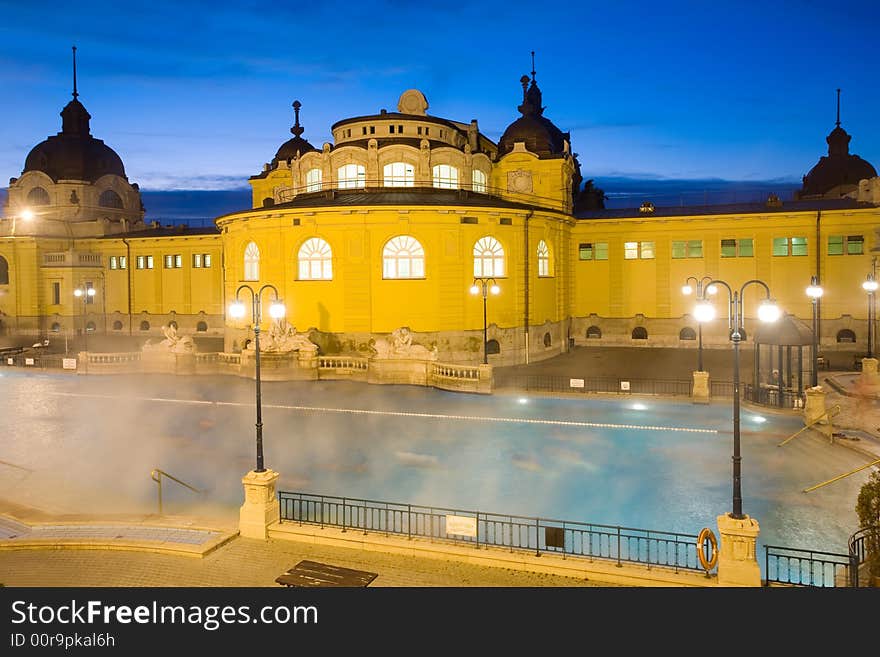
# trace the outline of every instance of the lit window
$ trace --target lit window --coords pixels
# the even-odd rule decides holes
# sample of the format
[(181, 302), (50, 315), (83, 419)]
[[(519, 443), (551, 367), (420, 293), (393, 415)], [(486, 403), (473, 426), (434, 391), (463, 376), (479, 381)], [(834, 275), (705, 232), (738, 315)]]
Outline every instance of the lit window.
[(255, 281), (259, 280), (260, 253), (256, 243), (250, 242), (245, 249), (244, 258), (244, 280), (251, 281)]
[(737, 239), (721, 239), (721, 252), (720, 254), (722, 258), (733, 257), (753, 257), (753, 238), (741, 238)]
[(486, 173), (478, 169), (474, 169), (472, 177), (472, 190), (479, 193), (486, 193), (487, 185), (487, 178)]
[(363, 165), (355, 164), (347, 164), (338, 168), (338, 189), (352, 189), (365, 187), (365, 169)]
[(625, 259), (653, 259), (655, 256), (655, 247), (653, 241), (645, 241), (641, 242), (624, 242), (624, 255)]
[(474, 261), (474, 276), (479, 277), (503, 277), (505, 274), (505, 255), (504, 250), (498, 240), (491, 236), (487, 236), (482, 238), (475, 243), (473, 251)]
[(117, 260), (118, 260), (119, 269), (123, 269), (123, 270), (127, 268), (127, 257), (125, 256), (118, 256)]
[(311, 192), (320, 191), (322, 187), (322, 170), (318, 168), (307, 170), (306, 177), (306, 192)]
[(173, 268), (174, 264), (174, 259), (173, 255), (164, 255), (164, 265), (166, 269), (168, 269)]
[(115, 256), (110, 256), (109, 259), (109, 269), (114, 270), (118, 268), (117, 257)]
[(773, 238), (773, 248), (772, 252), (773, 256), (807, 256), (807, 239), (804, 237), (783, 237), (781, 238)]
[(152, 255), (148, 255), (147, 257), (146, 255), (146, 268), (149, 269), (153, 269), (154, 267), (154, 259)]
[(608, 260), (608, 242), (600, 242), (598, 243), (579, 243), (579, 260)]
[(182, 268), (182, 255), (178, 254), (174, 254), (174, 268)]
[(703, 257), (703, 246), (701, 240), (691, 240), (683, 241), (672, 241), (672, 258), (699, 258)]
[(436, 188), (453, 189), (457, 189), (459, 185), (458, 183), (459, 179), (458, 169), (450, 165), (442, 164), (433, 166), (433, 186)]
[(538, 272), (538, 277), (548, 277), (551, 275), (550, 270), (550, 252), (546, 243), (542, 239), (538, 244), (537, 250)]
[(828, 255), (862, 255), (864, 252), (864, 236), (860, 235), (852, 235), (848, 236), (829, 236), (827, 251)]
[(329, 244), (321, 238), (310, 238), (303, 243), (298, 254), (299, 280), (332, 280), (332, 253)]
[(202, 266), (202, 254), (193, 254), (193, 258), (192, 267), (195, 268), (201, 268)]
[(411, 164), (400, 162), (393, 162), (385, 165), (383, 170), (384, 186), (389, 187), (410, 187), (414, 186), (414, 168)]
[(205, 268), (210, 268), (212, 264), (212, 262), (211, 264), (212, 258), (211, 254), (202, 254), (202, 260), (204, 269)]
[(383, 250), (383, 278), (390, 279), (413, 278), (424, 278), (425, 272), (425, 262), (424, 250), (421, 244), (413, 238), (408, 236), (397, 236), (388, 241)]

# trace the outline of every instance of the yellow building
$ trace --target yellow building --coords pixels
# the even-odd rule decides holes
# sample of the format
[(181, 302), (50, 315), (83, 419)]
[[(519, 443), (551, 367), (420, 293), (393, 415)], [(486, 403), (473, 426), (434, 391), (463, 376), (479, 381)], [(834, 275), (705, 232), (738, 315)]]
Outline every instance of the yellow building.
[[(573, 345), (694, 346), (693, 300), (680, 292), (687, 277), (717, 276), (736, 286), (755, 277), (766, 282), (783, 310), (810, 323), (812, 305), (804, 290), (815, 275), (827, 291), (820, 304), (822, 349), (866, 352), (866, 296), (860, 284), (872, 270), (880, 212), (880, 181), (870, 164), (848, 153), (849, 136), (838, 125), (829, 137), (829, 154), (805, 178), (799, 200), (751, 205), (672, 208), (645, 206), (628, 210), (588, 209), (590, 196), (581, 192), (582, 175), (568, 135), (543, 115), (542, 96), (533, 74), (522, 78), (520, 113), (496, 143), (481, 132), (477, 120), (463, 122), (432, 116), (425, 96), (414, 88), (401, 94), (396, 109), (340, 120), (331, 127), (333, 142), (316, 147), (304, 139), (297, 101), (292, 137), (250, 182), (254, 207), (217, 218), (214, 229), (172, 229), (144, 223), (137, 185), (128, 183), (120, 157), (88, 132), (88, 114), (75, 96), (62, 113), (63, 130), (31, 150), (21, 176), (12, 180), (0, 230), (0, 322), (7, 341), (87, 331), (101, 350), (103, 338), (118, 335), (140, 339), (161, 335), (161, 328), (173, 322), (182, 334), (222, 338), (224, 351), (239, 352), (251, 334), (248, 324), (226, 317), (225, 308), (235, 297), (270, 284), (287, 304), (288, 320), (328, 354), (367, 352), (372, 340), (405, 326), (444, 362), (479, 363), (483, 357), (484, 308), (490, 364), (528, 363), (563, 353)], [(703, 330), (707, 346), (728, 341), (723, 321)], [(484, 280), (498, 285), (498, 295), (470, 294), (471, 286)], [(747, 338), (757, 303), (751, 290), (744, 298)], [(74, 289), (92, 287), (97, 294), (74, 297)]]

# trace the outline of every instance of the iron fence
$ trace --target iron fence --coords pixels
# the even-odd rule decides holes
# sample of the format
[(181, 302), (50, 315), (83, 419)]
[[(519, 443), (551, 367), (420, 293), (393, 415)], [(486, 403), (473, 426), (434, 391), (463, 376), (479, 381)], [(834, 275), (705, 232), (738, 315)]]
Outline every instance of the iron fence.
[(9, 353), (3, 354), (0, 358), (0, 365), (5, 366), (10, 366), (27, 368), (32, 369), (63, 369), (63, 360), (68, 357), (62, 354), (44, 354), (26, 350), (18, 353)]
[(765, 586), (776, 583), (810, 587), (837, 587), (858, 586), (858, 572), (859, 560), (856, 554), (844, 554), (765, 545)]
[(750, 384), (746, 384), (743, 388), (743, 398), (748, 401), (762, 405), (789, 409), (802, 407), (804, 395), (794, 390), (790, 390), (784, 389), (780, 391), (777, 387), (756, 387)]
[(292, 492), (279, 492), (280, 521), (337, 527), (345, 531), (351, 530), (378, 533), (470, 545), (475, 547), (488, 546), (533, 552), (537, 555), (548, 553), (610, 561), (620, 565), (624, 562), (672, 568), (676, 570), (705, 572), (699, 564), (696, 535), (496, 513)]
[(691, 396), (692, 381), (687, 380), (639, 379), (615, 378), (579, 378), (557, 375), (500, 375), (496, 372), (495, 379), (496, 388), (513, 388), (525, 391), (560, 393), (586, 393), (639, 394), (677, 396)]

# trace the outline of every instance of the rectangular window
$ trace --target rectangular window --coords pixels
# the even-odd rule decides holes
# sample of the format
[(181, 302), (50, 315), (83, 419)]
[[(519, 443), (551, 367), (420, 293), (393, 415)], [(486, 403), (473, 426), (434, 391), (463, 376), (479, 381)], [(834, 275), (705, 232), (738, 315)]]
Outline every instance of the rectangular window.
[(192, 267), (195, 268), (201, 268), (202, 266), (202, 254), (193, 254), (193, 258)]
[(594, 244), (594, 260), (608, 260), (608, 242), (599, 242)]
[(425, 127), (425, 135), (428, 136), (429, 134), (429, 127)]
[(579, 260), (585, 261), (587, 260), (591, 260), (594, 258), (593, 243), (579, 243)]
[(153, 269), (154, 267), (154, 260), (152, 255), (145, 256), (146, 260), (146, 268), (149, 269)]
[(702, 251), (702, 240), (691, 240), (672, 241), (672, 258), (701, 258), (703, 254)]
[(127, 268), (127, 257), (125, 256), (118, 256), (118, 261), (119, 269), (123, 269), (123, 270)]
[(174, 268), (182, 268), (182, 256), (183, 255), (178, 254), (174, 255)]
[(52, 300), (53, 305), (60, 305), (60, 282), (53, 282), (52, 287), (52, 296), (53, 302)]
[(370, 134), (375, 134), (375, 126), (370, 126), (369, 130), (370, 132)]
[(389, 128), (389, 132), (390, 134), (394, 134), (395, 130), (395, 126), (394, 125), (390, 125)]
[(417, 128), (417, 134), (420, 135), (422, 134), (422, 128), (423, 127), (419, 126)]
[(144, 269), (145, 267), (145, 256), (139, 254), (136, 258), (136, 269)]
[(788, 251), (789, 243), (789, 238), (773, 238), (773, 248), (772, 252), (773, 256), (785, 256), (789, 255)]
[(110, 256), (109, 259), (109, 267), (112, 271), (113, 270), (117, 269), (117, 260), (116, 256)]
[(851, 235), (849, 236), (829, 236), (827, 251), (828, 255), (864, 255), (864, 235)]
[(754, 253), (753, 238), (743, 238), (738, 240), (738, 255), (741, 257), (753, 257)]
[(653, 241), (647, 241), (643, 242), (640, 242), (640, 258), (645, 259), (653, 259), (655, 256), (655, 245)]
[(167, 269), (173, 268), (174, 260), (173, 261), (173, 256), (169, 254), (164, 256), (164, 267)]
[(852, 235), (847, 237), (847, 255), (862, 255), (864, 247), (864, 237), (860, 235)]
[(791, 256), (807, 256), (807, 239), (804, 237), (791, 237)]
[(89, 294), (88, 291), (89, 289), (93, 288), (93, 283), (88, 281), (84, 283), (87, 291), (85, 298), (85, 304), (93, 304), (95, 299), (96, 294)]
[(398, 134), (403, 134), (404, 130), (402, 125), (398, 125)]
[(807, 256), (807, 238), (803, 237), (792, 237), (790, 238), (773, 238), (773, 256)]
[(687, 258), (687, 249), (685, 241), (672, 241), (671, 255), (673, 259), (683, 258)]
[(828, 236), (827, 255), (844, 255), (844, 236)]
[(639, 250), (638, 246), (638, 242), (624, 242), (624, 259), (637, 259)]
[(737, 253), (737, 240), (733, 239), (722, 239), (721, 242), (721, 254), (720, 254), (722, 258), (731, 257), (736, 257)]
[(206, 268), (210, 268), (211, 266), (211, 254), (203, 254), (202, 257), (203, 267)]
[(367, 134), (367, 128), (368, 127), (364, 126), (362, 128), (362, 134), (365, 135)]

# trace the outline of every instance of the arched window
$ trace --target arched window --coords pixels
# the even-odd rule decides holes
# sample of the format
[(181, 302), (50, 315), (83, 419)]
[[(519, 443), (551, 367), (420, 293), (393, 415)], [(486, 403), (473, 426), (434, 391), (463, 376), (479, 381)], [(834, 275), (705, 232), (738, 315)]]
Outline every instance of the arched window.
[(123, 202), (120, 196), (114, 190), (106, 190), (99, 195), (99, 207), (123, 209)]
[(140, 330), (143, 331), (147, 331), (150, 329), (150, 325), (148, 321), (142, 321), (140, 324)]
[(473, 191), (481, 193), (486, 193), (487, 183), (487, 178), (486, 173), (478, 169), (473, 169), (472, 176), (472, 187)]
[(383, 250), (383, 278), (388, 279), (415, 278), (421, 278), (425, 277), (424, 249), (418, 241), (409, 236), (397, 236), (388, 241)]
[(199, 321), (196, 326), (196, 331), (199, 332), (207, 332), (208, 327), (206, 322), (202, 321)]
[(311, 192), (320, 191), (322, 187), (322, 170), (318, 168), (307, 170), (306, 177), (306, 192)]
[(123, 329), (123, 324), (121, 321), (117, 320), (113, 322), (113, 330), (118, 331)]
[(540, 239), (537, 249), (538, 275), (540, 277), (547, 277), (551, 276), (550, 265), (550, 252), (546, 243)]
[(433, 185), (435, 188), (456, 189), (459, 187), (459, 174), (458, 169), (450, 165), (444, 164), (433, 166)]
[(551, 336), (549, 332), (546, 332), (543, 337), (543, 343), (545, 348), (547, 347), (551, 347), (552, 345), (552, 341)]
[(689, 327), (685, 327), (680, 330), (679, 339), (682, 340), (690, 340), (688, 341), (696, 340), (696, 333), (693, 328)]
[(298, 253), (298, 275), (300, 280), (332, 280), (332, 253), (329, 244), (321, 238), (310, 238), (303, 243)]
[(383, 184), (387, 187), (414, 187), (414, 168), (411, 164), (400, 162), (394, 162), (385, 165), (383, 169)]
[(28, 204), (34, 206), (50, 205), (50, 197), (47, 191), (43, 188), (38, 186), (33, 188), (28, 192), (27, 199)]
[(591, 339), (599, 339), (602, 337), (602, 333), (601, 329), (597, 326), (593, 325), (588, 328), (586, 332), (586, 338)]
[(647, 340), (648, 336), (647, 330), (643, 327), (637, 327), (633, 329), (631, 336), (633, 340)]
[(486, 355), (495, 354), (500, 354), (500, 345), (497, 339), (492, 339), (487, 341), (486, 346)]
[(505, 257), (504, 250), (498, 240), (491, 236), (487, 236), (482, 238), (475, 243), (473, 251), (474, 261), (474, 276), (479, 277), (503, 277), (505, 274)]
[(270, 197), (267, 197), (263, 199), (262, 203), (262, 207), (273, 207), (274, 205), (274, 198)]
[(244, 280), (249, 281), (259, 281), (260, 256), (260, 252), (258, 247), (255, 242), (250, 242), (247, 246), (244, 253)]
[(95, 331), (96, 327), (95, 323), (93, 321), (89, 321), (86, 325), (86, 332), (87, 332), (91, 333)]
[(60, 332), (61, 331), (61, 327), (60, 323), (56, 322), (51, 325), (51, 332), (56, 333)]
[(856, 343), (856, 335), (852, 330), (848, 329), (841, 329), (837, 334), (837, 343)]
[(338, 168), (337, 176), (339, 189), (344, 189), (365, 188), (365, 166), (357, 164), (347, 164)]
[(8, 261), (2, 256), (0, 256), (0, 285), (9, 285), (9, 268)]

